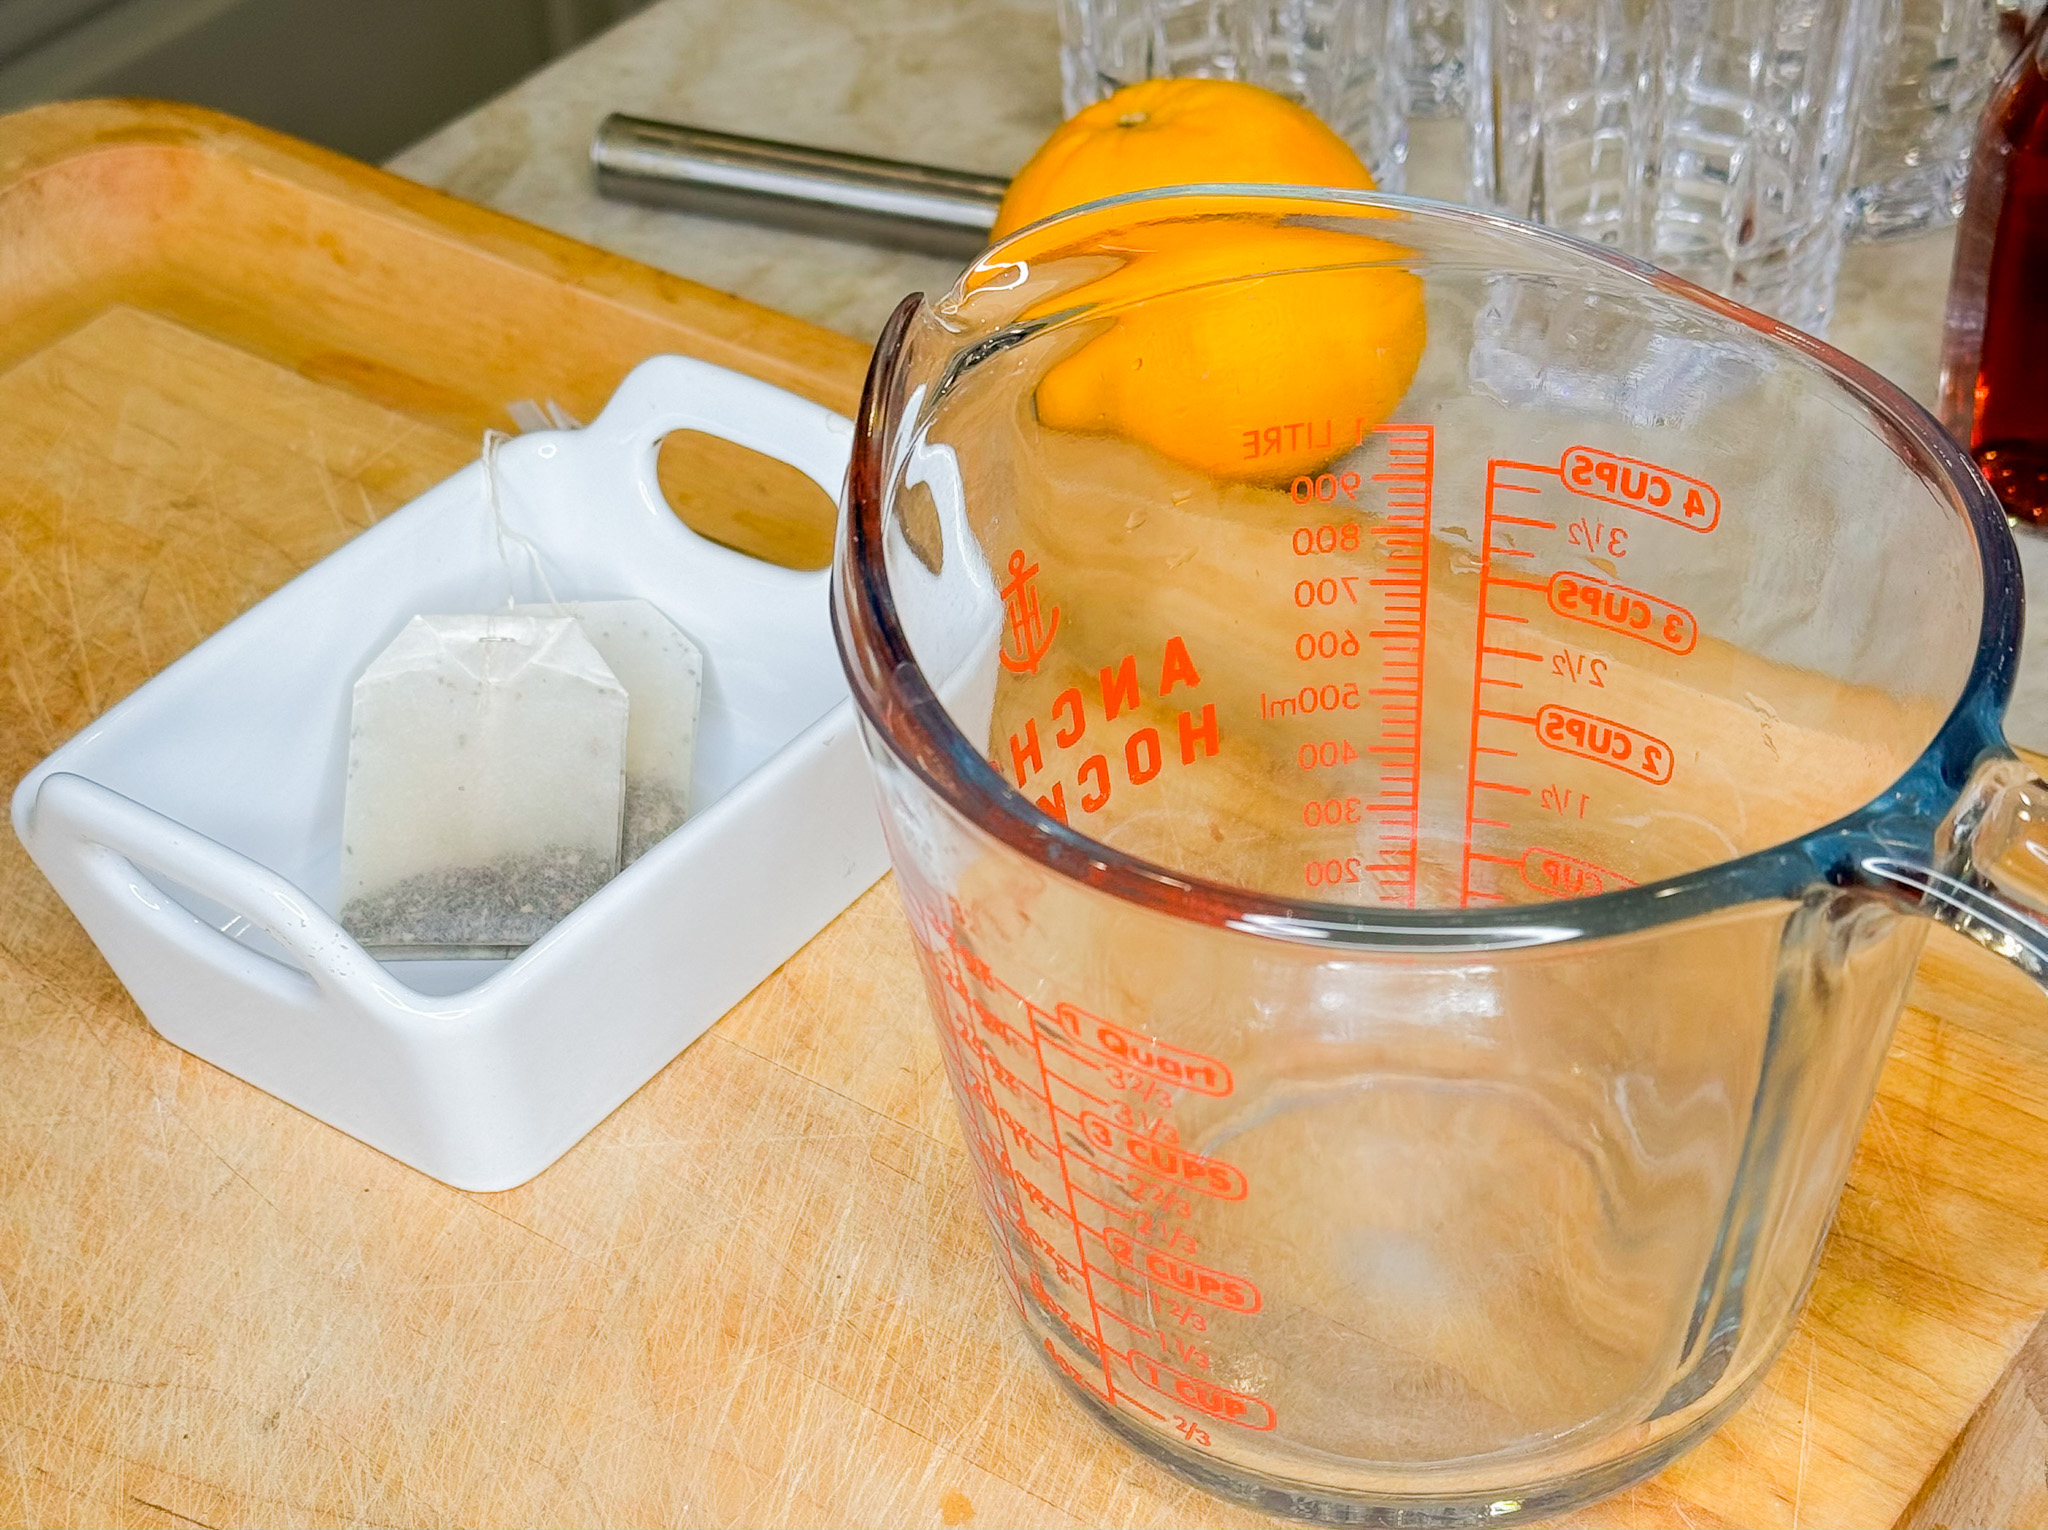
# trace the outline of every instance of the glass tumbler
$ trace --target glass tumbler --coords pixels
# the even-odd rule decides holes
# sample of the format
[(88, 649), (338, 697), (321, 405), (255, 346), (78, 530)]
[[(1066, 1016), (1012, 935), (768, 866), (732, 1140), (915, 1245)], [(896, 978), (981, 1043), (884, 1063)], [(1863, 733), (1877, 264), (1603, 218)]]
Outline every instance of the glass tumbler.
[(1061, 0), (1063, 106), (1068, 116), (1127, 85), (1155, 77), (1235, 78), (1269, 88), (1313, 110), (1360, 154), (1382, 192), (1404, 190), (1409, 44), (1407, 0)]
[(1857, 237), (1878, 239), (1906, 235), (1952, 223), (1960, 212), (1977, 126), (1994, 83), (1999, 19), (1996, 0), (1888, 0), (1872, 51), (1850, 173), (1852, 232)]
[(1410, 31), (1408, 114), (1421, 117), (1456, 116), (1465, 110), (1469, 69), (1465, 40), (1465, 0), (1408, 0)]
[(1959, 448), (1899, 390), (1816, 341), (1631, 260), (1468, 208), (1219, 186), (1094, 204), (995, 245), (937, 302), (906, 301), (881, 338), (862, 406), (834, 575), (834, 617), (981, 1202), (1030, 1345), (1077, 1406), (1140, 1451), (1216, 1492), (1313, 1521), (1448, 1525), (1554, 1515), (1652, 1472), (1725, 1419), (1785, 1342), (1816, 1265), (1930, 915), (2048, 973), (2048, 793), (2000, 739), (2021, 617), (2016, 555), (2000, 508)]
[(1473, 201), (1638, 256), (1795, 326), (1821, 333), (1832, 307), (1844, 239), (1849, 166), (1864, 63), (1883, 0), (1470, 0), (1467, 29), (1473, 76), (1467, 115)]

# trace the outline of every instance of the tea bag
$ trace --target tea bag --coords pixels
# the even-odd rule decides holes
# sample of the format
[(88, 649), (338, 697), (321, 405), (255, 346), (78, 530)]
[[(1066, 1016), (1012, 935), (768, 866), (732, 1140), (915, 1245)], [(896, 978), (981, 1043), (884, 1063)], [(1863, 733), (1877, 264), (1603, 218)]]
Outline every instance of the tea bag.
[(341, 922), (374, 956), (507, 957), (526, 947), (615, 875), (619, 866), (629, 712), (627, 691), (575, 618), (506, 611), (487, 615), (415, 616), (355, 684), (343, 829)]
[(696, 644), (646, 600), (575, 601), (559, 606), (525, 606), (514, 608), (522, 614), (541, 615), (560, 611), (573, 616), (630, 697), (625, 763), (624, 825), (621, 866), (628, 865), (680, 825), (689, 814), (703, 666)]

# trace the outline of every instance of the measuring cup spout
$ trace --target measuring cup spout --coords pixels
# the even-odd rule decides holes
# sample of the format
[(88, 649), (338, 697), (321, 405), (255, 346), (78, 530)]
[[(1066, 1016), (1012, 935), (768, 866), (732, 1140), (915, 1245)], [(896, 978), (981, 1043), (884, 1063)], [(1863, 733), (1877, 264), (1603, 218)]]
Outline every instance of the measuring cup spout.
[(1866, 856), (1860, 867), (1875, 883), (1903, 893), (1917, 908), (2016, 964), (2044, 987), (2048, 987), (2048, 783), (2028, 763), (2003, 751), (1981, 760), (1937, 838), (1935, 867), (1894, 856)]

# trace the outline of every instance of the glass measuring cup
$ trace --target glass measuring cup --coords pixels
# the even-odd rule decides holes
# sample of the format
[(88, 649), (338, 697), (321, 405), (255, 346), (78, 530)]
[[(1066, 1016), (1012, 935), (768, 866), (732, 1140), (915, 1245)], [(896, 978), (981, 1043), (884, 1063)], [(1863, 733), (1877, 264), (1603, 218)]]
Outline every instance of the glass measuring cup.
[(2044, 788), (2000, 738), (2020, 627), (2018, 567), (1999, 507), (1954, 444), (1903, 394), (1824, 345), (1634, 262), (1480, 212), (1347, 194), (1211, 189), (1098, 203), (992, 248), (941, 301), (898, 309), (869, 374), (837, 560), (834, 615), (984, 1208), (1031, 1342), (1081, 1406), (1145, 1453), (1218, 1492), (1311, 1520), (1452, 1523), (1559, 1513), (1652, 1472), (1724, 1419), (1784, 1342), (1810, 1280), (1925, 932), (1925, 912), (2046, 973)]

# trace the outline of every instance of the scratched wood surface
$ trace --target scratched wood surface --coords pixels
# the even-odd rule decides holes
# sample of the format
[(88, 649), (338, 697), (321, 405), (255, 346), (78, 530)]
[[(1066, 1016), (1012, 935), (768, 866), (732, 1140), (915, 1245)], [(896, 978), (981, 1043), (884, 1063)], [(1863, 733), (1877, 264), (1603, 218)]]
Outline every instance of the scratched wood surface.
[[(1057, 1396), (1012, 1325), (977, 1208), (902, 920), (887, 884), (870, 893), (552, 1169), (518, 1191), (468, 1196), (412, 1172), (157, 1039), (10, 836), (0, 836), (0, 1522), (12, 1524), (435, 1523), (1257, 1524), (1114, 1445)], [(845, 410), (864, 360), (859, 345), (282, 140), (186, 109), (74, 105), (0, 120), (0, 778), (10, 785), (40, 756), (207, 632), (468, 457), (517, 400), (551, 401), (586, 419), (635, 360), (671, 348), (744, 367)], [(2019, 977), (1957, 938), (1935, 936), (1897, 1040), (1807, 1316), (1770, 1379), (1728, 1427), (1654, 1481), (1582, 1516), (1586, 1524), (1890, 1524), (1924, 1488), (2048, 1306), (2048, 1007)], [(680, 444), (664, 465), (692, 523), (791, 562), (819, 560), (825, 512), (755, 465)]]
[(1980, 1526), (2040, 1526), (2048, 1523), (2048, 1324), (2035, 1332), (1922, 1489), (1901, 1524), (1914, 1530), (1960, 1530)]

